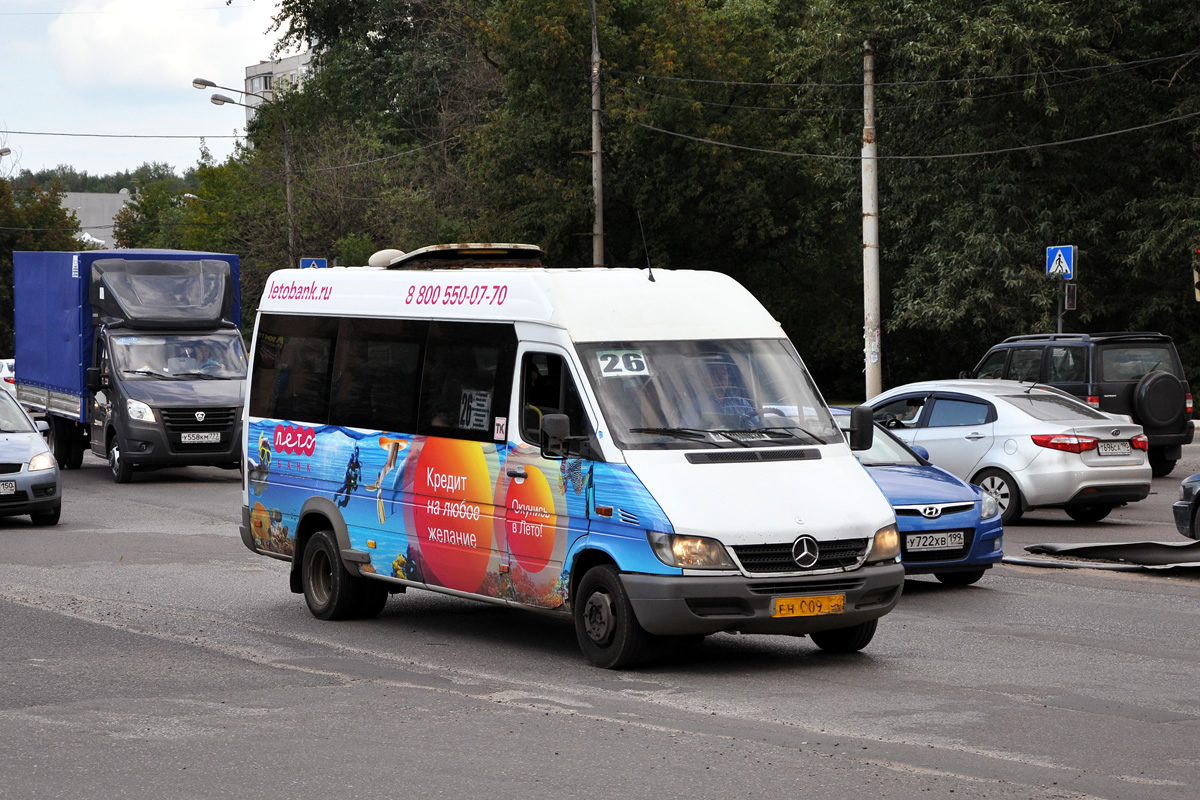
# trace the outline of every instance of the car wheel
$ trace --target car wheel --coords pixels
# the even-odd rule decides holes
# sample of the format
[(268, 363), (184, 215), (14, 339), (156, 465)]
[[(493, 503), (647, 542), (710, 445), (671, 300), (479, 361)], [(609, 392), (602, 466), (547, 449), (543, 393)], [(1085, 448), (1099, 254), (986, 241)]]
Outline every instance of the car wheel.
[[(361, 584), (362, 579), (350, 574), (342, 563), (335, 534), (329, 530), (315, 532), (304, 548), (301, 570), (302, 591), (310, 611), (315, 617), (325, 620), (336, 620), (364, 616), (367, 609)], [(386, 589), (384, 589), (384, 600), (386, 603)], [(375, 613), (383, 608), (380, 604)]]
[(1186, 410), (1186, 398), (1182, 383), (1172, 374), (1159, 370), (1155, 370), (1143, 376), (1134, 388), (1134, 401), (1135, 421), (1147, 428), (1164, 429), (1179, 427)]
[(1108, 516), (1115, 507), (1111, 504), (1088, 504), (1082, 505), (1068, 506), (1064, 508), (1065, 511), (1070, 518), (1078, 522), (1089, 523), (1097, 522)]
[(31, 519), (33, 524), (37, 526), (51, 526), (55, 525), (59, 522), (61, 514), (61, 503), (49, 510), (36, 512), (31, 513)]
[(937, 573), (935, 575), (936, 579), (944, 585), (960, 587), (974, 584), (984, 576), (986, 569), (978, 569), (965, 571)]
[(1152, 471), (1153, 477), (1166, 477), (1172, 472), (1178, 460), (1165, 458), (1162, 454), (1162, 449), (1158, 448), (1153, 448), (1149, 451), (1148, 458)]
[(1002, 524), (1007, 525), (1016, 521), (1020, 518), (1023, 512), (1020, 492), (1011, 476), (999, 469), (985, 469), (972, 479), (972, 483), (991, 494), (995, 498), (1001, 512)]
[(110, 446), (108, 457), (110, 468), (114, 481), (119, 484), (127, 483), (131, 481), (133, 472), (133, 468), (126, 458), (123, 457), (120, 452), (118, 441), (114, 438)]
[(637, 620), (616, 568), (610, 564), (601, 564), (588, 570), (580, 581), (573, 613), (577, 637), (581, 649), (587, 659), (596, 666), (611, 669), (620, 669), (636, 663), (641, 657), (650, 637)]
[(877, 618), (854, 626), (811, 633), (810, 638), (821, 650), (833, 653), (852, 653), (860, 651), (868, 645), (873, 638), (877, 628)]

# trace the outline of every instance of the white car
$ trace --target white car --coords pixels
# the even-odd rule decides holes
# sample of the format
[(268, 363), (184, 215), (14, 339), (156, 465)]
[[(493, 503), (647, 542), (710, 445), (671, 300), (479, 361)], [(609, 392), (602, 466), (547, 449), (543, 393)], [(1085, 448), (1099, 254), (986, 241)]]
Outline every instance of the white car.
[(1060, 506), (1074, 520), (1094, 523), (1106, 517), (1115, 506), (1144, 499), (1150, 493), (1152, 472), (1147, 456), (1148, 442), (1143, 430), (1126, 416), (1100, 412), (1058, 390), (1015, 381), (993, 380), (949, 380), (914, 383), (893, 388), (870, 400), (875, 419), (908, 444), (924, 447), (933, 463), (991, 493), (999, 503), (1005, 525), (1017, 520), (1026, 509)]
[(0, 388), (2, 388), (10, 394), (15, 396), (15, 359), (0, 359)]

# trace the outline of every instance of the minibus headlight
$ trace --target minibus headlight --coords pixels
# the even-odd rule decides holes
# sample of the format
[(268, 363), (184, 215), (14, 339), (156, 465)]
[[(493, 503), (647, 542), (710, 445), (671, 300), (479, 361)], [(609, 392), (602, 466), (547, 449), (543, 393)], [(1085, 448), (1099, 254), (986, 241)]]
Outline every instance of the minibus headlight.
[(156, 423), (156, 418), (154, 412), (149, 406), (142, 402), (131, 399), (127, 399), (127, 412), (130, 419), (150, 423)]
[(650, 531), (647, 536), (656, 555), (663, 563), (673, 567), (693, 569), (731, 569), (735, 567), (722, 544), (711, 538), (692, 536), (686, 536)]
[(878, 530), (874, 535), (869, 560), (875, 562), (896, 559), (900, 554), (900, 542), (898, 529), (894, 523)]
[(989, 492), (983, 490), (982, 495), (981, 519), (989, 519), (1000, 513), (998, 503), (993, 495)]
[(36, 471), (41, 471), (51, 469), (55, 467), (55, 461), (52, 455), (49, 451), (45, 451), (34, 456), (29, 462), (28, 470), (31, 472)]

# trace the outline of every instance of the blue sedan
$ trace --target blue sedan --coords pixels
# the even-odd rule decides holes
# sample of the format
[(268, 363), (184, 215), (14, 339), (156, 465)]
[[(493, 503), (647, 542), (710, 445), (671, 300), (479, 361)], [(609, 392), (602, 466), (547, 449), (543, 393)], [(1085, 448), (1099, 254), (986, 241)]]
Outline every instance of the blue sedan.
[[(901, 536), (902, 561), (907, 575), (931, 574), (944, 584), (958, 586), (973, 584), (982, 578), (986, 570), (1002, 559), (1002, 525), (999, 507), (993, 496), (933, 465), (917, 450), (911, 449), (883, 427), (876, 423), (872, 448), (854, 452), (893, 506)], [(844, 431), (850, 426), (849, 410), (834, 408), (835, 417)]]

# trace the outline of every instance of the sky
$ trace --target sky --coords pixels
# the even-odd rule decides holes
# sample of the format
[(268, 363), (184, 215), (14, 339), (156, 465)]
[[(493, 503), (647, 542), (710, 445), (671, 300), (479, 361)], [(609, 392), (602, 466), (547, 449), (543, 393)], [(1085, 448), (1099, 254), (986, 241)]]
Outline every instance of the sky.
[(136, 169), (146, 162), (169, 164), (180, 175), (200, 160), (201, 137), (217, 163), (226, 159), (245, 130), (246, 109), (233, 105), (214, 106), (208, 98), (215, 91), (241, 99), (226, 90), (197, 90), (190, 83), (199, 76), (225, 87), (243, 88), (246, 67), (272, 58), (279, 32), (268, 32), (279, 5), (272, 0), (159, 0), (0, 0), (0, 149), (8, 147), (12, 154), (0, 157), (0, 176), (8, 178), (24, 168), (34, 172), (64, 165), (95, 176)]

